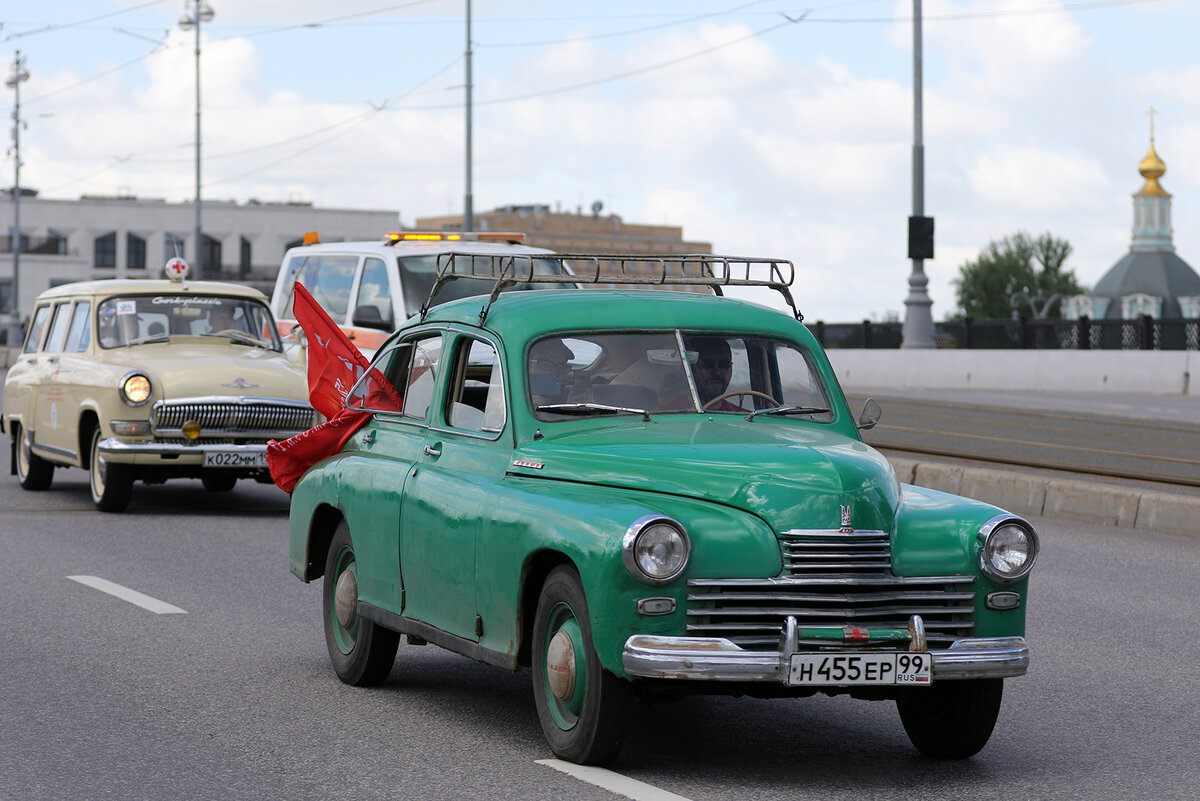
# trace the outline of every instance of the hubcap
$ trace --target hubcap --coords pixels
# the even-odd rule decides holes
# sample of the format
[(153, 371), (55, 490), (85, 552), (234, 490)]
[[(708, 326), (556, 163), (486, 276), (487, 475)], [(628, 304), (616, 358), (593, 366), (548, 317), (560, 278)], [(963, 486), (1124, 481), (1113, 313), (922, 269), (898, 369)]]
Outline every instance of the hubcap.
[(574, 693), (576, 678), (576, 666), (574, 645), (569, 635), (560, 629), (553, 637), (548, 647), (546, 656), (547, 666), (547, 682), (554, 696), (561, 701), (568, 701)]
[(342, 627), (349, 628), (353, 625), (357, 617), (357, 582), (353, 571), (346, 569), (338, 577), (335, 589), (335, 608), (338, 621)]

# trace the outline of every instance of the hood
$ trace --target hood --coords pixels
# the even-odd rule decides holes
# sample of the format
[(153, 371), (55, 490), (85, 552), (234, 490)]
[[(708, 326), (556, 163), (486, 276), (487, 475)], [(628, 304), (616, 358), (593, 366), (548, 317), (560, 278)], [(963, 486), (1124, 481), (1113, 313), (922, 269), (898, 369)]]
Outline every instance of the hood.
[(749, 421), (733, 416), (701, 420), (690, 416), (633, 423), (624, 417), (620, 423), (550, 436), (517, 450), (514, 459), (542, 465), (540, 469), (513, 465), (514, 473), (692, 497), (733, 506), (762, 518), (778, 532), (793, 529), (842, 529), (844, 507), (849, 507), (850, 526), (857, 530), (890, 530), (899, 500), (899, 485), (886, 458), (862, 442), (818, 426), (760, 419)]
[(183, 344), (169, 343), (145, 345), (114, 353), (108, 357), (111, 364), (125, 364), (130, 370), (141, 369), (149, 375), (154, 385), (156, 398), (170, 401), (182, 398), (226, 395), (281, 398), (308, 402), (309, 398), (305, 373), (280, 353), (241, 345)]

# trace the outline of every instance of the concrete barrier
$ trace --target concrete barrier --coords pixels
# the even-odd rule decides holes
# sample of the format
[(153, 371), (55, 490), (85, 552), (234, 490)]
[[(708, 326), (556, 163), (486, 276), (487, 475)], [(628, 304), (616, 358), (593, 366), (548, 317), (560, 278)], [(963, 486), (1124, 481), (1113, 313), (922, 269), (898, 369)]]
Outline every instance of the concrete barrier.
[(887, 454), (901, 482), (961, 495), (990, 503), (1018, 515), (1071, 519), (1148, 531), (1166, 532), (1200, 537), (1200, 495), (1177, 494), (1105, 482), (1073, 479), (1022, 472), (1018, 469), (998, 469)]
[(893, 387), (900, 389), (961, 389), (1035, 391), (1074, 391), (1082, 393), (1131, 393), (1173, 395), (1199, 395), (1200, 389), (1191, 379), (1192, 367), (1200, 368), (1200, 353), (1193, 351), (1027, 350), (967, 350), (829, 349), (827, 354), (844, 388)]

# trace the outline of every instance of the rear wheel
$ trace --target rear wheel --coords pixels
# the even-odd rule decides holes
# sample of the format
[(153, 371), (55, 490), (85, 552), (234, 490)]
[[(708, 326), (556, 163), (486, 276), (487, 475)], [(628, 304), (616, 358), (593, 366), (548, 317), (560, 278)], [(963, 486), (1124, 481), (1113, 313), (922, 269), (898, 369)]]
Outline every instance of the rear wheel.
[(202, 476), (202, 484), (205, 489), (211, 492), (226, 492), (232, 490), (236, 484), (237, 478), (235, 475), (222, 473), (210, 473)]
[(936, 758), (955, 759), (967, 758), (979, 752), (987, 742), (994, 728), (1001, 704), (1003, 687), (1003, 679), (974, 679), (937, 682), (927, 688), (916, 689), (896, 702), (900, 718), (913, 745), (924, 755)]
[(54, 465), (38, 456), (32, 452), (32, 439), (23, 428), (18, 428), (12, 442), (13, 451), (12, 455), (19, 484), (23, 489), (33, 491), (41, 491), (49, 488), (53, 478)]
[(89, 483), (93, 502), (97, 509), (106, 512), (122, 512), (127, 508), (132, 496), (133, 474), (127, 466), (108, 462), (102, 456), (99, 449), (101, 434), (99, 426), (94, 428), (89, 456)]
[(540, 724), (553, 752), (562, 759), (582, 764), (606, 764), (615, 758), (628, 732), (629, 718), (634, 702), (630, 684), (603, 669), (593, 646), (587, 604), (578, 574), (571, 567), (561, 566), (552, 571), (544, 584), (535, 617), (533, 633), (533, 688)]
[(356, 686), (375, 686), (386, 680), (393, 666), (399, 642), (399, 634), (358, 615), (357, 564), (348, 526), (344, 520), (338, 524), (326, 560), (323, 591), (323, 621), (328, 652), (335, 672), (343, 682)]

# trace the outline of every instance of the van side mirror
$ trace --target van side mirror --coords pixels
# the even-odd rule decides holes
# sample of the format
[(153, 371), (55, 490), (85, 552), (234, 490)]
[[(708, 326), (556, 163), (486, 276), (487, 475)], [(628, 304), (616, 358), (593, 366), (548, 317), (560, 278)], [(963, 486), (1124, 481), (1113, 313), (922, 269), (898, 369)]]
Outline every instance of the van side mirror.
[(872, 398), (868, 398), (865, 403), (857, 424), (858, 430), (867, 430), (873, 428), (881, 418), (882, 414), (882, 410), (879, 404)]
[(358, 327), (370, 328), (389, 332), (393, 330), (391, 323), (383, 318), (378, 308), (373, 305), (365, 304), (355, 308), (352, 317), (352, 325)]

